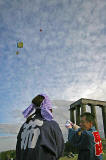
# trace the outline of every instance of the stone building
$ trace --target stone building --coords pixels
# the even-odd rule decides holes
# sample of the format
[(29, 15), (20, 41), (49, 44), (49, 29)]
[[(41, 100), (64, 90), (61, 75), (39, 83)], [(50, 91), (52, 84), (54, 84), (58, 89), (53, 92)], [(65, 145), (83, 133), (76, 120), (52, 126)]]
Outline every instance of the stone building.
[[(97, 116), (96, 113), (96, 106), (99, 106), (100, 107), (102, 111), (103, 123), (104, 129), (103, 127), (104, 131), (105, 139), (106, 137), (106, 101), (102, 101), (89, 99), (82, 98), (80, 99), (79, 100), (75, 102), (70, 105), (70, 120), (75, 123), (75, 116), (76, 116), (76, 124), (79, 125), (80, 123), (80, 115), (85, 112), (86, 112), (86, 107), (87, 105), (90, 106), (91, 112), (95, 117), (95, 123), (94, 121), (96, 129), (98, 130)], [(74, 112), (76, 109), (76, 115), (74, 116)]]

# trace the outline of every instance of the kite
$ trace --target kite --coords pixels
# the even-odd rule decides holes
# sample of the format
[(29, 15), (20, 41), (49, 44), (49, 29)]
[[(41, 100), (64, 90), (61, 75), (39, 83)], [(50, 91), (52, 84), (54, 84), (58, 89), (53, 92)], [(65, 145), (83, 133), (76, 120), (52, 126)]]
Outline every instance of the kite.
[(16, 55), (20, 54), (19, 53), (19, 51), (16, 51)]
[(23, 43), (24, 42), (20, 41), (18, 42), (17, 43), (17, 48), (18, 48), (16, 52), (16, 56), (17, 55), (20, 53), (19, 50), (19, 49), (23, 48)]
[(17, 48), (23, 48), (23, 42), (21, 41), (17, 43)]

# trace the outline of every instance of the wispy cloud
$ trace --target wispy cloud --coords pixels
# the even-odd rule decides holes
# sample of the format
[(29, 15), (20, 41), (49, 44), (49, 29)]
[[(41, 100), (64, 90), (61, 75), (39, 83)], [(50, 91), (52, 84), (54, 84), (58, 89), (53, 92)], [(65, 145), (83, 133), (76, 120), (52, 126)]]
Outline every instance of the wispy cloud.
[[(77, 1), (55, 0), (47, 1), (47, 0), (17, 1), (2, 1), (0, 3), (0, 43), (0, 92), (2, 109), (0, 110), (2, 114), (0, 121), (5, 123), (8, 119), (12, 122), (16, 113), (12, 114), (8, 114), (7, 112), (11, 113), (15, 110), (22, 110), (31, 103), (31, 99), (38, 93), (45, 92), (52, 99), (76, 100), (82, 97), (99, 99), (101, 100), (105, 100), (105, 91), (106, 69), (105, 63), (106, 63), (106, 17), (106, 4), (105, 0), (89, 1), (75, 0)], [(17, 40), (22, 40), (24, 44), (23, 49), (19, 49), (20, 54), (16, 56), (17, 46)], [(6, 115), (5, 120), (3, 117)], [(19, 121), (18, 117), (16, 121)]]

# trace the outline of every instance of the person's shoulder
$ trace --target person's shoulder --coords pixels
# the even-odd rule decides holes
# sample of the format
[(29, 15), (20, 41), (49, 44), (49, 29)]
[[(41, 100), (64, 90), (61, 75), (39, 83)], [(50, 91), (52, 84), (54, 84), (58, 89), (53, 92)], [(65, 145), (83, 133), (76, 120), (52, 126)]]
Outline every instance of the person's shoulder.
[(45, 119), (44, 124), (55, 128), (55, 127), (59, 127), (59, 124), (54, 120), (48, 121), (46, 120)]
[(47, 121), (49, 120), (45, 120), (43, 121), (47, 124), (48, 124), (52, 125), (50, 124), (54, 125), (58, 125), (58, 124), (55, 120)]
[(21, 126), (17, 135), (17, 139), (19, 137), (22, 132), (24, 128), (24, 126), (26, 122), (22, 123), (24, 124), (21, 124)]
[(54, 120), (52, 120), (51, 123), (55, 125), (60, 125)]
[(21, 123), (20, 129), (21, 131), (24, 126), (26, 122), (25, 121), (22, 125)]
[(85, 136), (92, 137), (94, 135), (92, 134), (95, 130), (96, 132), (95, 127), (93, 127), (89, 130), (85, 130), (81, 133)]

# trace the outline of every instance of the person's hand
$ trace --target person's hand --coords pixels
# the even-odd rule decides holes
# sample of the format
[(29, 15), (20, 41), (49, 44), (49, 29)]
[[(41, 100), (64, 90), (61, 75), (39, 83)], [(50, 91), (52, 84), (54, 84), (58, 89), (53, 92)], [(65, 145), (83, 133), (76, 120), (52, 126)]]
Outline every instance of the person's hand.
[(73, 123), (69, 120), (67, 120), (65, 124), (65, 126), (68, 130), (68, 128), (72, 128), (73, 127)]
[(81, 127), (75, 124), (73, 125), (73, 129), (77, 130), (78, 129)]

